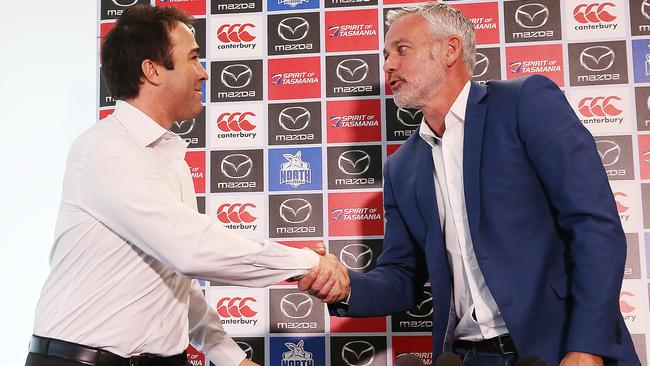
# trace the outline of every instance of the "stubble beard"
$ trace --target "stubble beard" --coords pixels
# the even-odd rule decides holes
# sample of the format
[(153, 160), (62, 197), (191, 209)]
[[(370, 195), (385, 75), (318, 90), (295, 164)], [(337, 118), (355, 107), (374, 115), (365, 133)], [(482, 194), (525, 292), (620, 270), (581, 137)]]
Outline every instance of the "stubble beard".
[(394, 92), (394, 101), (397, 106), (401, 108), (414, 108), (421, 109), (424, 105), (428, 103), (439, 90), (445, 77), (441, 71), (436, 72), (426, 73), (421, 73), (405, 82), (403, 86), (398, 90)]

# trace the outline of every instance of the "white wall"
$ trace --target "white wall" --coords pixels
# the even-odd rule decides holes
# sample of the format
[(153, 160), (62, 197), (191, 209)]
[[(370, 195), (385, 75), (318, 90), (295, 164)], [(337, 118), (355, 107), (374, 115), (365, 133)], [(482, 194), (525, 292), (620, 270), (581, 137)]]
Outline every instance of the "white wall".
[(35, 305), (49, 269), (48, 259), (61, 189), (61, 182), (67, 150), (73, 139), (96, 120), (97, 1), (81, 0), (54, 1), (38, 0), (5, 2), (0, 13), (0, 124), (2, 131), (0, 146), (1, 191), (0, 232), (0, 269), (2, 276), (0, 308), (0, 351), (5, 365), (23, 365), (32, 328)]

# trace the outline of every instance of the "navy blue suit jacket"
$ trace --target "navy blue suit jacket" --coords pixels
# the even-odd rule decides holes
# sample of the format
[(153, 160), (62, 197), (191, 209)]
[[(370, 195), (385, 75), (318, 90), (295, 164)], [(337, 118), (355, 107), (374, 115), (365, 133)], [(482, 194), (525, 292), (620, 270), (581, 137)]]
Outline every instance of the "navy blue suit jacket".
[[(511, 81), (493, 81), (484, 86), (472, 84), (468, 100), (464, 130), (463, 166), (464, 188), (468, 219), (476, 257), (487, 284), (505, 320), (520, 355), (535, 355), (544, 358), (549, 365), (557, 365), (567, 351), (581, 351), (602, 355), (621, 365), (640, 365), (619, 309), (619, 296), (626, 255), (626, 242), (609, 184), (592, 136), (581, 124), (560, 89), (544, 76), (532, 76)], [(365, 274), (350, 272), (352, 292), (347, 310), (334, 304), (330, 309), (333, 314), (345, 316), (376, 316), (394, 313), (411, 308), (423, 284), (429, 279), (433, 296), (433, 357), (448, 348), (456, 321), (453, 309), (452, 280), (438, 214), (432, 173), (434, 168), (430, 146), (415, 132), (386, 162), (384, 170), (384, 199), (386, 223), (384, 247), (375, 269)]]

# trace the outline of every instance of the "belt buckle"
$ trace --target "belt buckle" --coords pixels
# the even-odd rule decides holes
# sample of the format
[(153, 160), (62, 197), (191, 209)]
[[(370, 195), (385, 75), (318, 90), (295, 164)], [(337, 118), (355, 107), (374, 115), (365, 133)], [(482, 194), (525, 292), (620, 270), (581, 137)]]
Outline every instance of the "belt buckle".
[(501, 354), (506, 355), (513, 354), (516, 352), (512, 351), (507, 351), (506, 352), (504, 343), (502, 342), (502, 338), (504, 338), (507, 336), (503, 336), (499, 335), (498, 337), (497, 335), (497, 340), (498, 344)]

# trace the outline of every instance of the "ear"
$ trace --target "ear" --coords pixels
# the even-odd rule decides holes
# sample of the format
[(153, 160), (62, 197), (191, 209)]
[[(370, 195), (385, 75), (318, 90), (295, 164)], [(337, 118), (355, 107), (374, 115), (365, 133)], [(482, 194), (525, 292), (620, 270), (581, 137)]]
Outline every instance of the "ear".
[(158, 86), (162, 83), (163, 79), (163, 74), (161, 69), (163, 66), (149, 59), (144, 59), (141, 64), (141, 68), (143, 76), (142, 77), (142, 81)]
[(445, 48), (445, 61), (447, 66), (451, 66), (461, 59), (462, 49), (462, 44), (460, 39), (457, 35), (452, 35), (445, 40), (443, 44)]

